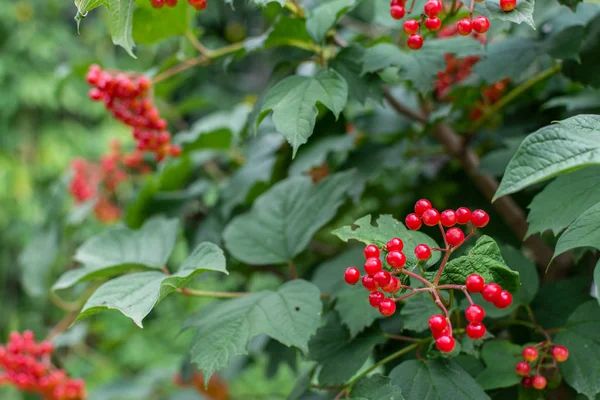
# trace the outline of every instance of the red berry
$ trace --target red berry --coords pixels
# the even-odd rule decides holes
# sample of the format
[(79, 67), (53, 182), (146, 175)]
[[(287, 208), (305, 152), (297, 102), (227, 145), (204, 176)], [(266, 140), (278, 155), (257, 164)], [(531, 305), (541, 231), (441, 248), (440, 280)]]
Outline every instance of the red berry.
[(370, 291), (374, 291), (378, 288), (377, 284), (374, 279), (373, 276), (368, 275), (364, 275), (362, 279), (362, 283), (365, 288)]
[(408, 228), (412, 230), (419, 230), (422, 225), (421, 219), (415, 213), (411, 213), (406, 217), (405, 222)]
[(406, 263), (406, 257), (403, 252), (393, 251), (389, 253), (388, 254), (386, 258), (387, 263), (392, 267), (398, 269), (402, 268)]
[(508, 291), (504, 290), (502, 290), (499, 294), (495, 301), (493, 302), (496, 307), (500, 309), (504, 309), (510, 306), (512, 302), (512, 296)]
[(534, 377), (533, 376), (532, 385), (533, 387), (538, 390), (544, 390), (547, 384), (547, 381), (545, 377), (539, 375)]
[(419, 24), (418, 20), (410, 19), (405, 21), (403, 27), (405, 32), (410, 35), (415, 34), (418, 32), (419, 28)]
[(394, 251), (398, 251), (399, 252), (403, 250), (403, 242), (401, 239), (397, 238), (392, 238), (394, 239), (389, 240), (386, 245), (386, 248), (388, 252)]
[(464, 18), (457, 22), (457, 29), (458, 33), (464, 36), (468, 35), (471, 33), (472, 29), (472, 24), (471, 20), (467, 18)]
[(471, 220), (472, 215), (470, 210), (465, 207), (461, 207), (456, 210), (456, 215), (458, 223), (463, 225), (469, 223)]
[(372, 307), (377, 308), (383, 299), (385, 299), (385, 295), (382, 292), (378, 291), (374, 291), (369, 294), (369, 302)]
[(388, 272), (383, 270), (378, 272), (374, 275), (374, 279), (376, 283), (377, 283), (379, 287), (384, 287), (388, 285), (390, 283), (391, 279), (391, 274)]
[(447, 321), (443, 316), (439, 314), (434, 314), (436, 315), (433, 315), (429, 318), (428, 323), (430, 330), (435, 331), (442, 331), (448, 327), (448, 325)]
[(515, 369), (516, 373), (521, 376), (528, 376), (530, 372), (531, 368), (529, 363), (525, 361), (521, 361), (516, 364)]
[(457, 222), (457, 218), (456, 214), (454, 210), (446, 210), (441, 213), (440, 217), (440, 221), (443, 225), (447, 227), (451, 227), (455, 225)]
[(450, 328), (448, 327), (441, 331), (432, 331), (432, 337), (437, 340), (439, 338), (443, 336), (450, 336)]
[(424, 224), (429, 226), (433, 226), (437, 225), (440, 220), (440, 215), (439, 213), (436, 209), (432, 208), (430, 209), (425, 211), (422, 215), (422, 220)]
[(485, 317), (485, 313), (484, 309), (480, 306), (476, 304), (473, 304), (468, 307), (465, 312), (465, 316), (467, 320), (468, 321), (472, 323), (477, 323), (481, 322), (484, 318)]
[(532, 386), (532, 378), (530, 377), (524, 377), (521, 381), (522, 386), (526, 388), (531, 388)]
[(475, 32), (481, 34), (485, 33), (489, 30), (490, 26), (490, 23), (488, 19), (484, 16), (480, 16), (476, 18), (475, 18), (472, 23), (472, 27)]
[(431, 250), (428, 245), (422, 244), (420, 244), (415, 247), (415, 251), (414, 252), (417, 259), (423, 261), (427, 260), (432, 257), (431, 256)]
[(463, 243), (465, 237), (463, 232), (460, 228), (454, 227), (455, 228), (451, 228), (445, 233), (446, 240), (450, 246), (458, 246)]
[(397, 20), (401, 19), (403, 18), (405, 14), (405, 10), (403, 6), (397, 5), (390, 7), (390, 13), (391, 17)]
[(436, 341), (436, 347), (442, 352), (448, 353), (452, 351), (454, 349), (455, 345), (455, 341), (453, 337), (448, 335), (447, 335), (439, 337)]
[(165, 0), (165, 5), (172, 8), (176, 6), (178, 2), (178, 0)]
[(388, 317), (394, 314), (396, 310), (396, 304), (393, 300), (389, 299), (385, 298), (387, 299), (382, 300), (379, 305), (379, 310), (382, 315), (386, 317)]
[(414, 209), (415, 213), (419, 216), (420, 216), (426, 211), (432, 208), (432, 205), (430, 201), (426, 199), (421, 199), (416, 202)]
[(440, 29), (442, 22), (438, 17), (430, 17), (432, 18), (427, 18), (424, 23), (426, 28), (431, 31), (436, 31)]
[(566, 347), (562, 346), (555, 346), (552, 350), (552, 355), (556, 361), (557, 362), (563, 362), (567, 360), (569, 355), (568, 349)]
[(466, 282), (466, 288), (469, 292), (474, 293), (481, 292), (484, 288), (485, 284), (484, 280), (480, 275), (476, 274), (472, 274), (467, 277)]
[(364, 265), (365, 272), (370, 275), (373, 275), (382, 270), (382, 264), (379, 258), (372, 257), (367, 259)]
[(207, 1), (205, 0), (188, 0), (188, 4), (195, 8), (195, 9), (199, 11), (204, 10), (207, 6)]
[(481, 210), (474, 210), (472, 214), (471, 220), (473, 224), (474, 225), (479, 228), (483, 228), (484, 227), (488, 224), (490, 219), (488, 214), (485, 211)]
[(91, 100), (98, 101), (104, 98), (104, 94), (101, 90), (96, 88), (93, 88), (89, 90), (88, 95)]
[(170, 148), (170, 152), (171, 156), (176, 157), (177, 157), (181, 154), (182, 150), (181, 146), (177, 145), (171, 145)]
[(390, 7), (397, 5), (404, 6), (405, 4), (405, 0), (390, 0)]
[(344, 276), (345, 282), (351, 285), (355, 285), (360, 279), (360, 272), (357, 268), (353, 267), (350, 267), (346, 269)]
[(442, 10), (442, 5), (440, 1), (438, 0), (429, 0), (424, 6), (424, 11), (427, 16), (431, 18), (437, 16)]
[(163, 0), (150, 0), (152, 7), (157, 8), (162, 8), (164, 5), (165, 1)]
[(485, 336), (486, 330), (485, 325), (481, 323), (469, 323), (466, 328), (466, 332), (469, 337), (474, 340), (483, 338)]
[(538, 351), (535, 347), (531, 346), (528, 346), (523, 349), (522, 354), (522, 355), (525, 360), (529, 362), (533, 362), (537, 360), (538, 356)]
[(366, 246), (364, 250), (364, 254), (366, 259), (373, 258), (379, 258), (380, 252), (378, 247), (372, 244), (370, 244)]
[(399, 291), (401, 287), (401, 283), (400, 279), (394, 276), (392, 276), (390, 282), (386, 287), (382, 288), (383, 291), (393, 294)]
[(489, 283), (484, 286), (484, 287), (481, 293), (482, 293), (482, 297), (487, 301), (493, 303), (499, 296), (502, 291), (501, 287), (498, 284), (494, 283)]
[(517, 0), (500, 0), (500, 8), (505, 12), (507, 12), (512, 11), (515, 7), (516, 9), (517, 1)]

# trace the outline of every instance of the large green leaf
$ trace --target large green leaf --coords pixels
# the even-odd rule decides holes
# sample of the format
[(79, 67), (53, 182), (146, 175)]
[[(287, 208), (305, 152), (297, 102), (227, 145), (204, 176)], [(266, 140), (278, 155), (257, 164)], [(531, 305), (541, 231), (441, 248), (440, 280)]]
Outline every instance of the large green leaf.
[(86, 303), (77, 319), (78, 320), (108, 309), (115, 309), (132, 319), (137, 326), (142, 327), (142, 321), (161, 300), (175, 290), (183, 286), (196, 275), (208, 271), (217, 271), (227, 274), (225, 257), (221, 249), (211, 243), (206, 242), (199, 245), (180, 267), (176, 273), (169, 275), (156, 271), (139, 272), (122, 276), (109, 281), (98, 288)]
[(356, 5), (356, 0), (324, 0), (317, 3), (317, 6), (308, 10), (308, 15), (306, 19), (306, 26), (308, 32), (314, 41), (318, 42), (322, 42), (326, 34), (329, 30), (343, 14)]
[(48, 289), (48, 282), (51, 269), (59, 253), (59, 241), (58, 230), (55, 225), (47, 229), (39, 231), (30, 241), (19, 256), (20, 273), (22, 286), (30, 297), (40, 297), (46, 294)]
[[(589, 289), (589, 277), (578, 277), (566, 280), (549, 283), (541, 286), (539, 292), (531, 306), (538, 324), (546, 329), (554, 329), (563, 327), (573, 311), (582, 304), (591, 299)], [(555, 295), (560, 292), (560, 296)]]
[(579, 115), (542, 128), (528, 136), (523, 142), (507, 168), (498, 190), (494, 196), (494, 200), (505, 195), (516, 192), (526, 187), (553, 177), (567, 171), (589, 165), (600, 164), (600, 116), (594, 115)]
[(490, 83), (499, 81), (505, 78), (509, 78), (518, 81), (526, 70), (533, 62), (537, 58), (544, 53), (544, 48), (541, 42), (532, 39), (520, 37), (510, 37), (504, 40), (494, 41), (487, 46), (485, 57), (474, 66), (474, 72)]
[(578, 217), (575, 220), (559, 238), (556, 245), (554, 257), (567, 251), (575, 248), (584, 247), (593, 247), (600, 250), (600, 232), (598, 228), (600, 225), (600, 203), (597, 203), (584, 212)]
[(312, 135), (318, 113), (317, 103), (321, 103), (335, 114), (337, 119), (346, 104), (348, 95), (348, 86), (343, 77), (333, 70), (327, 71), (321, 70), (314, 77), (294, 75), (286, 78), (268, 90), (263, 100), (259, 117), (256, 122), (257, 126), (271, 111), (273, 115), (273, 121), (278, 132), (282, 134), (291, 144), (295, 155), (298, 147), (307, 142), (308, 138)]
[(354, 144), (355, 138), (350, 135), (335, 135), (333, 136), (328, 136), (312, 142), (300, 150), (297, 156), (293, 161), (289, 169), (289, 175), (300, 175), (308, 172), (314, 167), (320, 166), (327, 161), (327, 158), (330, 153), (341, 153), (348, 152), (354, 148)]
[[(499, 1), (495, 0), (485, 0), (482, 2), (475, 3), (475, 11), (479, 14), (486, 15), (490, 20), (497, 19), (507, 21), (519, 24), (524, 22), (529, 25), (535, 30), (535, 25), (533, 15), (535, 0), (521, 0), (517, 2), (517, 7), (510, 12), (506, 12), (501, 9)], [(468, 6), (470, 5), (470, 1), (466, 0), (461, 1)]]
[(359, 380), (353, 387), (349, 400), (405, 400), (399, 387), (391, 383), (391, 379), (378, 374)]
[(158, 9), (152, 7), (150, 1), (146, 0), (136, 0), (137, 7), (134, 13), (133, 18), (132, 37), (135, 42), (143, 44), (151, 44), (173, 36), (184, 35), (189, 28), (192, 7), (191, 9), (186, 1), (179, 1), (175, 7), (165, 7)]
[(428, 322), (429, 318), (431, 315), (440, 313), (441, 311), (435, 304), (429, 294), (425, 293), (418, 293), (410, 297), (406, 300), (400, 311), (404, 321), (403, 328), (409, 330), (416, 332), (422, 332), (429, 329)]
[(521, 353), (522, 347), (505, 340), (493, 340), (485, 343), (481, 351), (481, 357), (487, 367), (481, 373), (476, 376), (476, 381), (480, 384), (483, 389), (488, 390), (513, 386), (519, 383), (521, 379), (515, 372), (515, 367), (516, 363), (522, 360)]
[(315, 232), (335, 216), (353, 182), (354, 173), (352, 171), (333, 175), (316, 185), (307, 177), (293, 177), (280, 182), (256, 200), (251, 211), (232, 220), (225, 230), (224, 235), (225, 245), (231, 254), (239, 260), (252, 265), (284, 263), (292, 259), (306, 248)]
[(400, 387), (403, 394), (407, 400), (479, 400), (490, 399), (474, 379), (455, 362), (451, 360), (441, 359), (423, 361), (417, 360), (405, 361), (391, 371), (390, 376), (392, 383)]
[(375, 73), (362, 74), (362, 65), (364, 56), (366, 49), (359, 45), (353, 44), (341, 50), (330, 63), (330, 67), (337, 71), (348, 83), (349, 99), (357, 101), (363, 104), (369, 99), (379, 102), (382, 98), (383, 93), (381, 88), (382, 80)]
[(322, 305), (319, 290), (311, 283), (301, 280), (294, 280), (283, 285), (276, 291), (266, 291), (252, 294), (248, 296), (211, 305), (201, 309), (197, 315), (191, 318), (187, 325), (199, 327), (191, 347), (191, 360), (197, 364), (204, 374), (206, 384), (214, 372), (226, 367), (235, 356), (246, 354), (249, 341), (258, 334), (265, 334), (288, 346), (295, 346), (307, 353), (309, 339), (317, 330), (321, 322), (320, 314)]
[(596, 287), (596, 291), (597, 299), (600, 305), (600, 296), (598, 296), (598, 294), (600, 291), (600, 261), (598, 261), (594, 270), (594, 283)]
[(572, 80), (596, 87), (600, 87), (600, 76), (596, 73), (596, 68), (600, 60), (599, 56), (600, 52), (600, 17), (596, 17), (585, 29), (585, 37), (581, 46), (578, 60), (567, 60), (563, 63), (562, 70), (564, 74)]
[(559, 364), (561, 374), (565, 381), (577, 391), (591, 399), (595, 399), (600, 392), (600, 308), (597, 301), (589, 301), (578, 307), (569, 318), (564, 330), (556, 337), (555, 343), (568, 347), (569, 357), (567, 361)]
[(133, 57), (135, 58), (133, 52), (134, 42), (132, 36), (132, 29), (134, 8), (135, 8), (134, 0), (107, 0), (110, 13), (110, 23), (112, 39), (113, 43), (122, 47)]

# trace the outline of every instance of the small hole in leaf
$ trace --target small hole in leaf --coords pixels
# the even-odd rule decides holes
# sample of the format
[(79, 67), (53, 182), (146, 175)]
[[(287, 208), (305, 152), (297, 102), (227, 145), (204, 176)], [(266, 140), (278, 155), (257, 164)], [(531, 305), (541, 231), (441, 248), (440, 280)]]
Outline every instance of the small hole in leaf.
[(296, 306), (295, 309), (296, 311), (300, 311), (300, 307), (298, 306)]

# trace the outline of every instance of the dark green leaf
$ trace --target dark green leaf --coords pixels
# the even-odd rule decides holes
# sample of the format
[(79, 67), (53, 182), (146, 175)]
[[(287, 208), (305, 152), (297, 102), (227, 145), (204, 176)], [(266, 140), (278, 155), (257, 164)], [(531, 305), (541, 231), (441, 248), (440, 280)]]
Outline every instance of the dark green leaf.
[(514, 297), (514, 303), (524, 305), (530, 304), (534, 299), (539, 289), (540, 283), (539, 275), (535, 264), (529, 259), (525, 257), (521, 251), (511, 246), (501, 246), (501, 252), (507, 266), (513, 270), (518, 272), (521, 285), (519, 290)]
[(599, 303), (600, 303), (600, 297), (599, 293), (600, 289), (600, 260), (596, 265), (596, 266), (594, 270), (594, 283), (596, 287), (596, 297)]
[(519, 80), (525, 71), (533, 62), (538, 57), (542, 54), (544, 49), (541, 42), (531, 39), (520, 37), (513, 37), (499, 41), (495, 41), (489, 44), (483, 60), (477, 63), (474, 67), (474, 72), (490, 83), (499, 81), (505, 78), (509, 78), (515, 80)]
[(364, 258), (363, 247), (353, 247), (334, 257), (325, 261), (318, 265), (312, 278), (312, 282), (324, 293), (335, 295), (339, 294), (348, 287), (343, 278), (344, 272), (348, 267), (361, 262)]
[(308, 11), (308, 15), (306, 19), (306, 27), (309, 34), (315, 42), (322, 42), (329, 29), (333, 27), (337, 20), (350, 9), (356, 5), (356, 0), (321, 0), (316, 6)]
[(336, 135), (334, 136), (328, 136), (310, 143), (301, 149), (289, 169), (289, 175), (301, 175), (309, 171), (314, 167), (320, 166), (327, 161), (327, 157), (330, 153), (339, 152), (348, 152), (354, 148), (354, 144), (355, 138), (350, 135)]
[(600, 249), (600, 232), (597, 230), (600, 223), (600, 202), (585, 211), (578, 217), (575, 220), (559, 238), (555, 250), (554, 257), (574, 248), (589, 247)]
[(400, 311), (404, 321), (404, 326), (402, 328), (416, 332), (422, 332), (429, 329), (428, 324), (429, 317), (434, 314), (437, 314), (441, 312), (439, 308), (435, 304), (429, 295), (425, 293), (418, 293), (410, 297), (406, 300)]
[(351, 337), (355, 336), (366, 328), (372, 325), (374, 321), (382, 317), (378, 310), (370, 305), (368, 299), (368, 294), (362, 285), (350, 286), (346, 285), (346, 288), (341, 291), (335, 304), (335, 309), (339, 314), (342, 321), (350, 330)]
[(135, 58), (133, 52), (134, 42), (132, 36), (132, 26), (134, 9), (135, 7), (134, 0), (107, 0), (110, 13), (110, 22), (112, 39), (114, 44), (123, 47), (131, 56)]
[(361, 77), (362, 69), (362, 64), (364, 56), (366, 50), (362, 47), (357, 45), (350, 45), (338, 53), (335, 58), (330, 64), (331, 68), (339, 72), (348, 84), (349, 98), (357, 101), (363, 105), (369, 99), (378, 102), (382, 99), (381, 80), (376, 74), (363, 74)]
[(47, 293), (49, 276), (52, 267), (58, 255), (59, 249), (59, 243), (58, 230), (55, 225), (45, 230), (40, 231), (34, 236), (21, 253), (18, 260), (21, 270), (21, 281), (25, 290), (30, 297), (40, 297)]
[(360, 380), (355, 384), (351, 392), (349, 400), (402, 400), (406, 399), (402, 395), (400, 388), (392, 383), (391, 379), (378, 374)]
[[(535, 25), (533, 15), (535, 0), (523, 0), (517, 2), (517, 7), (510, 12), (506, 12), (502, 10), (498, 1), (494, 0), (483, 0), (485, 1), (475, 3), (475, 11), (479, 14), (485, 15), (491, 20), (497, 19), (511, 22), (519, 24), (525, 22), (535, 30)], [(467, 0), (463, 0), (463, 3), (469, 6), (470, 2)]]
[[(590, 299), (589, 292), (589, 278), (572, 278), (568, 280), (549, 283), (541, 286), (538, 294), (531, 306), (535, 315), (537, 322), (546, 329), (562, 328), (565, 324), (570, 314), (581, 304)], [(560, 296), (556, 295), (560, 292)]]
[(586, 28), (585, 37), (580, 49), (580, 55), (579, 60), (567, 60), (563, 63), (562, 70), (564, 74), (571, 79), (585, 84), (597, 87), (600, 86), (600, 77), (595, 73), (597, 65), (600, 61), (599, 57), (600, 53), (600, 17), (596, 17)]
[(521, 351), (522, 347), (511, 343), (505, 340), (493, 340), (485, 343), (481, 351), (481, 357), (487, 367), (481, 373), (476, 376), (476, 381), (480, 384), (483, 389), (488, 390), (513, 386), (519, 383), (521, 379), (515, 372), (515, 366), (517, 362), (522, 361)]

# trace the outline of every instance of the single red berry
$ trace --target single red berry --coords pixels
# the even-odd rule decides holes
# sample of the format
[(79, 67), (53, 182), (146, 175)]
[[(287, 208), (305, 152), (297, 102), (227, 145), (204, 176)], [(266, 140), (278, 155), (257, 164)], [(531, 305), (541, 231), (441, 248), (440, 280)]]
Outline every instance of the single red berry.
[(370, 275), (374, 275), (378, 272), (382, 270), (382, 264), (379, 258), (372, 257), (372, 258), (367, 259), (364, 265), (365, 272)]
[(485, 317), (485, 313), (484, 309), (480, 306), (476, 304), (473, 304), (468, 307), (465, 312), (465, 316), (467, 320), (468, 321), (472, 323), (477, 323), (481, 322), (484, 318)]
[(422, 215), (422, 220), (424, 224), (429, 226), (433, 226), (437, 225), (440, 220), (440, 215), (439, 213), (436, 209), (432, 208), (430, 209), (425, 211)]
[(432, 205), (430, 201), (426, 199), (421, 199), (416, 202), (416, 203), (414, 207), (414, 210), (417, 215), (420, 216), (426, 211), (432, 208)]
[(421, 220), (417, 214), (413, 213), (411, 213), (406, 217), (405, 222), (408, 228), (412, 230), (419, 230), (422, 225), (422, 224)]
[(482, 293), (482, 297), (487, 301), (493, 303), (499, 296), (502, 291), (501, 287), (498, 284), (494, 283), (489, 283), (484, 286), (484, 287), (481, 293)]
[(437, 16), (442, 10), (442, 3), (438, 0), (429, 0), (424, 6), (424, 11), (427, 16), (431, 18)]
[(178, 2), (178, 0), (165, 0), (165, 5), (172, 8), (176, 6)]
[(500, 309), (504, 309), (508, 307), (512, 304), (512, 295), (507, 291), (506, 290), (502, 290), (499, 294), (495, 301), (493, 302), (496, 307)]
[(372, 307), (377, 308), (378, 308), (380, 303), (384, 298), (385, 300), (385, 296), (382, 292), (378, 291), (374, 291), (369, 294), (369, 302)]
[(362, 283), (365, 288), (366, 289), (370, 292), (377, 290), (377, 283), (373, 277), (374, 276), (369, 275), (365, 275), (362, 279)]
[(547, 382), (546, 378), (540, 375), (533, 377), (532, 381), (532, 385), (535, 389), (540, 390), (542, 390), (546, 388)]
[(532, 378), (530, 377), (524, 377), (521, 381), (522, 386), (526, 388), (531, 388), (532, 386)]
[(461, 207), (456, 210), (457, 223), (462, 224), (462, 225), (466, 224), (470, 222), (472, 217), (471, 211), (467, 208), (465, 207)]
[(346, 269), (344, 276), (345, 282), (351, 285), (355, 285), (360, 279), (360, 272), (357, 268), (353, 267), (350, 267)]
[(488, 214), (485, 211), (481, 210), (474, 210), (472, 214), (471, 220), (473, 224), (474, 225), (479, 228), (482, 228), (486, 226), (489, 222), (490, 218)]
[(454, 349), (455, 345), (455, 341), (453, 337), (448, 335), (447, 335), (439, 337), (436, 341), (436, 347), (442, 352), (449, 353)]
[(404, 6), (405, 4), (405, 0), (390, 0), (390, 7), (397, 5)]
[(372, 244), (370, 244), (366, 246), (364, 250), (364, 254), (366, 259), (373, 258), (379, 258), (380, 252), (378, 247)]
[(415, 34), (418, 32), (419, 28), (419, 23), (418, 21), (413, 19), (409, 19), (404, 22), (403, 28), (406, 33), (410, 35)]
[(200, 11), (204, 10), (207, 6), (207, 1), (205, 0), (188, 0), (188, 4), (189, 4), (195, 8), (196, 10)]
[(489, 30), (490, 26), (490, 23), (487, 17), (483, 16), (478, 16), (480, 17), (475, 18), (472, 23), (472, 27), (475, 32), (481, 34), (485, 33)]
[(425, 19), (425, 20), (424, 24), (427, 29), (431, 31), (436, 31), (440, 29), (441, 27), (442, 21), (437, 17), (432, 17)]
[(527, 346), (522, 350), (522, 355), (525, 360), (529, 362), (533, 362), (537, 360), (538, 356), (538, 351), (535, 347), (531, 346)]
[(157, 8), (162, 8), (164, 6), (165, 2), (164, 0), (150, 0), (152, 7)]
[(393, 238), (387, 242), (386, 247), (387, 251), (389, 252), (394, 251), (398, 251), (398, 252), (402, 251), (404, 246), (403, 241), (399, 238)]
[(398, 269), (403, 268), (406, 263), (406, 257), (403, 252), (393, 251), (386, 256), (386, 262), (392, 267)]
[(448, 326), (447, 320), (441, 315), (440, 314), (437, 314), (433, 315), (429, 318), (428, 323), (430, 330), (435, 331), (441, 331), (447, 328)]
[(480, 275), (476, 274), (472, 274), (467, 277), (466, 282), (466, 288), (469, 292), (473, 293), (477, 293), (482, 291), (484, 288), (485, 284), (484, 280)]
[(457, 22), (457, 29), (458, 33), (464, 36), (469, 35), (472, 31), (472, 24), (471, 20), (467, 18), (464, 18)]
[(505, 12), (509, 12), (516, 8), (517, 2), (517, 0), (500, 0), (500, 8)]
[(422, 244), (420, 244), (415, 247), (415, 251), (414, 252), (417, 259), (423, 261), (427, 260), (432, 257), (431, 256), (431, 250), (428, 245)]
[(396, 310), (396, 304), (393, 300), (389, 299), (386, 298), (381, 301), (379, 305), (379, 310), (382, 315), (386, 317), (388, 317), (394, 314)]
[(469, 323), (466, 328), (466, 332), (469, 337), (474, 340), (483, 338), (485, 336), (486, 330), (485, 325), (481, 323)]
[(516, 364), (515, 369), (516, 373), (521, 376), (528, 376), (530, 372), (531, 368), (529, 363), (525, 361), (521, 361)]
[(89, 90), (88, 95), (91, 100), (98, 101), (104, 98), (104, 94), (101, 90), (96, 88), (93, 88)]
[(458, 246), (463, 243), (465, 237), (463, 232), (460, 228), (454, 227), (448, 230), (445, 235), (447, 241), (449, 245), (454, 246)]
[(555, 346), (552, 350), (552, 355), (556, 361), (557, 362), (563, 362), (567, 360), (569, 355), (568, 349), (566, 347), (562, 346)]
[(397, 292), (401, 289), (401, 283), (400, 279), (394, 276), (393, 275), (390, 281), (390, 282), (386, 287), (382, 288), (383, 291), (393, 294)]
[(439, 338), (443, 336), (450, 336), (450, 328), (448, 327), (441, 331), (431, 331), (432, 337), (437, 340)]
[(384, 287), (388, 285), (390, 283), (391, 279), (391, 274), (388, 272), (383, 270), (378, 272), (374, 275), (375, 282), (378, 284), (379, 287)]
[(182, 152), (182, 147), (178, 145), (171, 145), (169, 149), (172, 157), (178, 157)]
[(446, 227), (450, 227), (454, 226), (457, 222), (457, 218), (456, 213), (454, 210), (444, 210), (440, 215), (440, 222)]
[(405, 15), (405, 11), (404, 7), (399, 5), (395, 5), (390, 8), (390, 13), (391, 17), (397, 20), (402, 19)]

